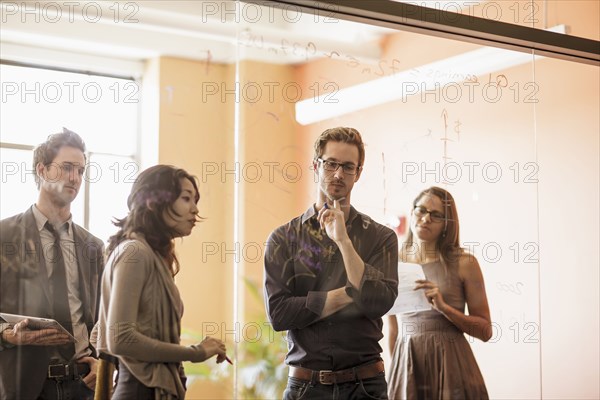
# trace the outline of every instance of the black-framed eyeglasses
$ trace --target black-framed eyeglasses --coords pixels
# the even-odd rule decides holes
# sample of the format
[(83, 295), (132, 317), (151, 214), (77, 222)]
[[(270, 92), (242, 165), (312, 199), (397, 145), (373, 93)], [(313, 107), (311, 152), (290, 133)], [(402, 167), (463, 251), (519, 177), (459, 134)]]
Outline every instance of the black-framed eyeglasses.
[(421, 206), (415, 206), (413, 212), (416, 217), (421, 218), (428, 214), (430, 215), (430, 218), (431, 222), (437, 223), (445, 221), (446, 219), (444, 214), (437, 211), (427, 210), (425, 207)]
[(322, 159), (321, 157), (317, 159), (322, 165), (324, 170), (330, 172), (335, 172), (341, 167), (343, 172), (348, 175), (356, 175), (360, 168), (361, 167), (351, 163), (339, 163), (334, 161)]

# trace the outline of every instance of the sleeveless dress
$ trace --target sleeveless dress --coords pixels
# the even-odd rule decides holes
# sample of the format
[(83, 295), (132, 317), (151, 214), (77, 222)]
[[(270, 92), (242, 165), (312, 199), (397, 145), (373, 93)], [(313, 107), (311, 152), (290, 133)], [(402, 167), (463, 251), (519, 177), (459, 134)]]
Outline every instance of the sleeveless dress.
[[(398, 323), (398, 339), (392, 354), (392, 361), (388, 378), (388, 391), (390, 400), (399, 399), (489, 399), (483, 378), (471, 349), (463, 333), (437, 310), (431, 310), (397, 315)], [(424, 273), (427, 279), (437, 284), (447, 304), (463, 312), (465, 308), (464, 290), (456, 268), (446, 267), (439, 261), (422, 265)]]

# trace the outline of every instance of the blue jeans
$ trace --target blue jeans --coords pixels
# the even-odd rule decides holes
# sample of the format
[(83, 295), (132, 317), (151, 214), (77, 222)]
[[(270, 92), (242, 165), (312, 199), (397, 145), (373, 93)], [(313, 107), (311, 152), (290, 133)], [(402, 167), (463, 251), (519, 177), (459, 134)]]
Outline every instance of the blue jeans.
[(372, 399), (387, 400), (387, 383), (385, 379), (385, 374), (383, 371), (380, 375), (370, 378), (340, 384), (324, 385), (317, 383), (311, 384), (311, 382), (289, 377), (287, 386), (283, 396), (283, 400), (298, 400), (302, 399), (319, 400), (347, 400)]

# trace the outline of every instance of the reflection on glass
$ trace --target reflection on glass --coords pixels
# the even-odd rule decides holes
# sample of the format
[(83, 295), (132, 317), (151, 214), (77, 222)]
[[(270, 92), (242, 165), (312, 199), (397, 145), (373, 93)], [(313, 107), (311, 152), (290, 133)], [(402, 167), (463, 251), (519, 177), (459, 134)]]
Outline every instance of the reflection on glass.
[[(273, 228), (288, 221), (313, 201), (314, 178), (311, 172), (312, 142), (321, 131), (334, 126), (351, 126), (361, 131), (367, 144), (365, 165), (352, 197), (354, 207), (396, 230), (401, 242), (406, 236), (412, 199), (425, 187), (435, 185), (447, 188), (456, 198), (462, 228), (460, 244), (478, 258), (485, 278), (493, 326), (493, 335), (487, 344), (468, 336), (492, 398), (540, 397), (539, 377), (540, 367), (539, 283), (538, 276), (539, 256), (538, 221), (536, 211), (539, 172), (536, 160), (536, 137), (534, 111), (540, 89), (532, 75), (533, 55), (343, 21), (304, 13), (291, 15), (263, 8), (260, 22), (240, 24), (239, 43), (240, 67), (240, 132), (242, 139), (241, 162), (284, 165), (295, 162), (303, 174), (296, 181), (274, 174), (274, 182), (243, 182), (244, 199), (241, 205), (246, 218), (240, 222), (241, 242), (262, 241)], [(261, 283), (262, 270), (257, 264), (243, 261), (243, 279)], [(247, 294), (241, 322), (252, 321), (263, 312), (259, 304), (256, 309)], [(244, 342), (239, 347), (241, 376), (245, 375)], [(518, 372), (511, 368), (499, 369), (498, 365), (510, 365), (516, 357), (521, 360)], [(243, 381), (237, 385), (240, 392), (248, 389)], [(392, 355), (385, 350), (384, 358), (389, 364)]]
[[(597, 68), (461, 42), (339, 20), (333, 11), (305, 12), (293, 7), (265, 3), (176, 1), (135, 3), (135, 25), (128, 26), (153, 45), (160, 57), (151, 61), (144, 81), (152, 88), (143, 94), (159, 96), (155, 105), (160, 114), (144, 114), (142, 121), (160, 120), (160, 158), (193, 165), (200, 181), (200, 215), (209, 210), (198, 240), (189, 238), (182, 256), (197, 263), (198, 269), (184, 269), (177, 280), (183, 294), (209, 306), (187, 308), (182, 339), (194, 342), (208, 334), (227, 340), (228, 352), (235, 350), (234, 367), (199, 368), (186, 364), (190, 398), (280, 398), (288, 375), (284, 361), (287, 345), (283, 333), (273, 331), (266, 319), (262, 295), (264, 240), (272, 229), (290, 220), (314, 201), (313, 141), (321, 131), (334, 126), (355, 126), (363, 135), (367, 145), (366, 164), (352, 196), (353, 206), (394, 229), (401, 241), (406, 238), (413, 198), (423, 187), (441, 185), (455, 196), (461, 221), (461, 244), (478, 258), (485, 278), (494, 334), (487, 344), (467, 336), (492, 398), (577, 397), (598, 397), (597, 389), (589, 385), (598, 377), (598, 365), (586, 359), (572, 376), (564, 377), (564, 365), (579, 365), (582, 353), (597, 355), (598, 297), (598, 214), (598, 73)], [(90, 229), (104, 238), (114, 232), (109, 219), (123, 216), (136, 142), (122, 132), (135, 128), (138, 83), (125, 80), (101, 82), (103, 96), (98, 103), (70, 104), (64, 87), (75, 78), (52, 71), (32, 78), (17, 75), (18, 68), (3, 65), (2, 141), (35, 144), (64, 125), (82, 134), (92, 152), (111, 152), (116, 156), (91, 154), (102, 175), (90, 176)], [(572, 35), (599, 40), (598, 1), (523, 1), (470, 1), (410, 2), (427, 7), (541, 29), (558, 29)], [(22, 211), (14, 198), (36, 198), (33, 181), (20, 185), (4, 160), (31, 163), (27, 151), (2, 149), (3, 171), (2, 216)], [(140, 58), (148, 57), (150, 45), (135, 35), (126, 35), (127, 43)], [(85, 95), (93, 100), (94, 81), (78, 75), (74, 95), (85, 96), (78, 88), (91, 83)], [(561, 212), (567, 202), (585, 210), (585, 218)], [(114, 96), (135, 101), (122, 112), (113, 108)], [(23, 81), (29, 89), (39, 81), (41, 101), (21, 90)], [(80, 195), (72, 211), (82, 220), (84, 202)], [(382, 342), (384, 361), (391, 363), (387, 343)], [(576, 331), (582, 343), (567, 342)], [(237, 313), (232, 320), (231, 301), (235, 298)], [(97, 32), (84, 30), (88, 39)], [(64, 90), (55, 105), (58, 89)], [(237, 271), (233, 285), (228, 279)], [(545, 344), (542, 348), (542, 320)]]

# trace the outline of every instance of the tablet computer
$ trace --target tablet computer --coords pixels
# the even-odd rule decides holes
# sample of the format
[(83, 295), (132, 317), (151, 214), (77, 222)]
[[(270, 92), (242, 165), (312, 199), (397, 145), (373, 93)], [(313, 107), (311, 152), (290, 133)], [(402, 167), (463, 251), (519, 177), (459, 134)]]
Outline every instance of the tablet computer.
[(28, 328), (32, 330), (49, 329), (55, 329), (60, 332), (66, 334), (70, 338), (72, 342), (77, 342), (74, 336), (67, 331), (60, 323), (53, 319), (36, 317), (19, 315), (6, 313), (0, 313), (0, 322), (5, 322), (14, 325), (21, 321), (25, 319), (29, 320)]

